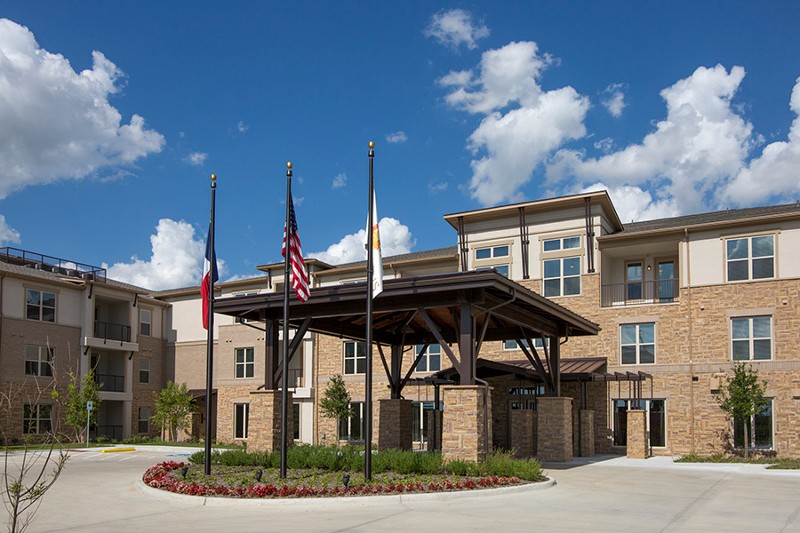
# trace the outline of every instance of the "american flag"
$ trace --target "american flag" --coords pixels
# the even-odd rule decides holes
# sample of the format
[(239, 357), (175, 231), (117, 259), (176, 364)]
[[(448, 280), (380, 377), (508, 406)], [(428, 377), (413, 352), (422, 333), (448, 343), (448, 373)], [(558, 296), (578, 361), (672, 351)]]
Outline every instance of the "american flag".
[[(297, 297), (303, 302), (307, 301), (310, 295), (309, 290), (308, 278), (303, 259), (299, 235), (292, 201), (290, 197), (289, 204), (290, 238), (289, 251), (289, 255), (291, 283)], [(282, 247), (282, 256), (286, 258), (286, 227), (284, 227), (284, 231)]]

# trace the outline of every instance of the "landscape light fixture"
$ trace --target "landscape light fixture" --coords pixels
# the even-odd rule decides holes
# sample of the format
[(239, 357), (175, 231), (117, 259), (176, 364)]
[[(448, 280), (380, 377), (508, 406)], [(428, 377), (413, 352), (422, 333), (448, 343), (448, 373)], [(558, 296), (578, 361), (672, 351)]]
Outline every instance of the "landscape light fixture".
[(350, 479), (350, 475), (346, 473), (345, 475), (344, 473), (342, 480), (345, 488), (348, 488), (349, 483)]
[(263, 474), (263, 471), (260, 469), (256, 471), (255, 476), (256, 482), (260, 482)]
[(189, 467), (187, 466), (183, 466), (181, 469), (181, 473), (184, 480), (185, 480), (188, 472)]

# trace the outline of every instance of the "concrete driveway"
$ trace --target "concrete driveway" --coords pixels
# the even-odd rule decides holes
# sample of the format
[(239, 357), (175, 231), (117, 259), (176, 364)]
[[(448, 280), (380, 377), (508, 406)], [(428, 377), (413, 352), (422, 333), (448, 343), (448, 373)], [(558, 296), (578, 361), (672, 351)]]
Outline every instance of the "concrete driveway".
[(592, 531), (757, 531), (761, 532), (800, 531), (800, 472), (768, 471), (757, 465), (675, 465), (668, 457), (636, 461), (610, 457), (561, 465), (546, 465), (546, 473), (558, 482), (549, 488), (503, 489), (452, 494), (391, 496), (331, 499), (253, 500), (209, 499), (169, 494), (146, 487), (140, 481), (144, 469), (163, 460), (185, 460), (186, 449), (140, 447), (134, 452), (104, 453), (94, 450), (73, 453), (61, 478), (49, 492), (28, 531), (170, 531), (217, 532), (262, 531), (414, 531)]

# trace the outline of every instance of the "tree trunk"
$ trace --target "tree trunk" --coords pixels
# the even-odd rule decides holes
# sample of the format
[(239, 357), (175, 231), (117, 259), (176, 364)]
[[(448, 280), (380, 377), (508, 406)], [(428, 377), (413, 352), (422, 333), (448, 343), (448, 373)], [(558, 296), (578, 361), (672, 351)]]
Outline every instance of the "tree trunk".
[(749, 438), (750, 426), (745, 419), (743, 426), (744, 451), (744, 458), (747, 459), (749, 458)]

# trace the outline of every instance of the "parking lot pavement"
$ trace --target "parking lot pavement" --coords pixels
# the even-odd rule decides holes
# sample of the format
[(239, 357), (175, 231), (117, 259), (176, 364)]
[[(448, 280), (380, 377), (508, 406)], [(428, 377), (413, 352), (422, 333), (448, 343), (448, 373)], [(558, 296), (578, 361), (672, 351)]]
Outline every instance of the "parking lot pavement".
[(637, 461), (620, 458), (598, 458), (565, 464), (547, 464), (544, 471), (558, 482), (544, 490), (476, 491), (452, 497), (446, 494), (326, 499), (260, 500), (207, 499), (169, 494), (142, 485), (141, 476), (145, 469), (163, 460), (184, 460), (190, 450), (140, 447), (133, 452), (103, 453), (94, 450), (73, 452), (63, 474), (46, 497), (28, 531), (207, 531), (219, 532), (281, 530), (301, 531), (483, 531), (501, 528), (505, 531), (573, 531), (584, 529), (595, 531), (730, 531), (755, 530), (761, 532), (800, 531), (800, 473), (769, 471), (754, 465), (679, 465), (664, 457)]

